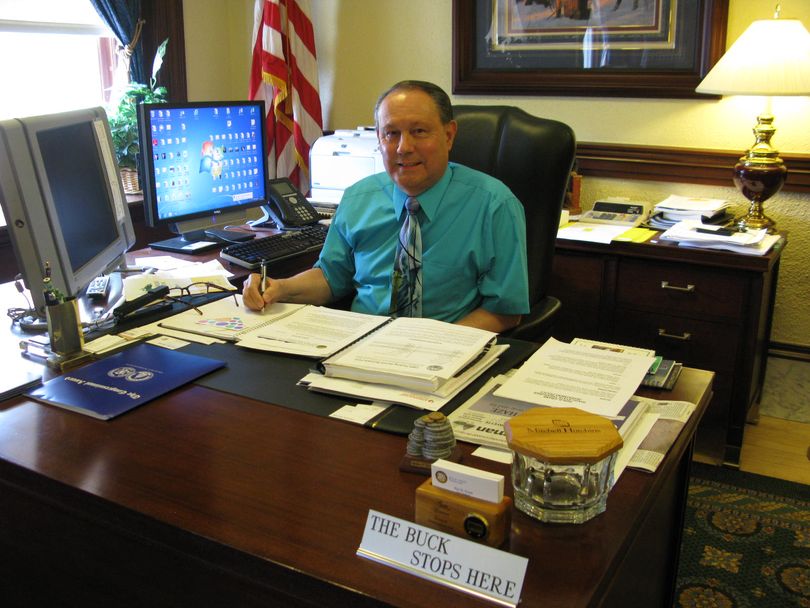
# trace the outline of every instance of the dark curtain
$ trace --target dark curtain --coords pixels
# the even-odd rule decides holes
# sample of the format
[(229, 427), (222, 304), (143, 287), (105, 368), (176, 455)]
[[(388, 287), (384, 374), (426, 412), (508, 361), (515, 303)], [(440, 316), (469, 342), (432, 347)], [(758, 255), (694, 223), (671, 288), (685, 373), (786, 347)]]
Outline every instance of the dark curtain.
[[(121, 44), (125, 46), (129, 44), (136, 29), (136, 25), (141, 15), (141, 0), (89, 0), (94, 8), (115, 34)], [(142, 45), (138, 40), (131, 58), (129, 72), (131, 81), (141, 83), (148, 83), (148, 75), (144, 67), (144, 57)], [(151, 62), (148, 69), (151, 73)]]

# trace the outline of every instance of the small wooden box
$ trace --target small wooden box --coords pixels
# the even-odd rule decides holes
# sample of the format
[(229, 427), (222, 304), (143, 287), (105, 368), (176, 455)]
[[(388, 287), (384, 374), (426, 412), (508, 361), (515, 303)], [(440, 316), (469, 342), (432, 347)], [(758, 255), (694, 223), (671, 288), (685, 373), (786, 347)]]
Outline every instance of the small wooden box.
[(493, 503), (434, 487), (431, 479), (427, 479), (416, 489), (415, 514), (416, 523), (495, 547), (499, 547), (509, 538), (512, 500), (506, 496), (500, 503)]

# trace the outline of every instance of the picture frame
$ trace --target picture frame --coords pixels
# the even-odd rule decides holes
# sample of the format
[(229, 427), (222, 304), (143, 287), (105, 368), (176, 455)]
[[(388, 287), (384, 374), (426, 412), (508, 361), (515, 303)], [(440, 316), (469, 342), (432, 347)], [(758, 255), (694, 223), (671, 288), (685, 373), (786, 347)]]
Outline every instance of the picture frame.
[(725, 50), (729, 0), (453, 0), (453, 94), (541, 95), (545, 96), (707, 98), (694, 92), (696, 87)]

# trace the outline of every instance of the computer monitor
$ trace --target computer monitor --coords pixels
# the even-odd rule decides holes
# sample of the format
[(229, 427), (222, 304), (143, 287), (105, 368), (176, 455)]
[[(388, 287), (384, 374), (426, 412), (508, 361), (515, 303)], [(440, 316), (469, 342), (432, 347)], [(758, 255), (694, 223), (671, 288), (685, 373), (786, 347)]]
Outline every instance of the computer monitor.
[(48, 266), (52, 286), (67, 297), (79, 297), (91, 280), (123, 264), (126, 251), (135, 243), (135, 237), (118, 169), (106, 114), (103, 108), (98, 107), (49, 115), (11, 119), (0, 122), (0, 202), (7, 221), (9, 234), (24, 282), (30, 291), (38, 316), (44, 316), (43, 280)]
[(168, 225), (179, 237), (151, 245), (156, 248), (191, 253), (215, 246), (217, 241), (234, 241), (252, 237), (250, 233), (222, 230), (229, 225), (241, 225), (251, 219), (250, 209), (257, 210), (266, 203), (267, 164), (264, 101), (250, 101), (164, 103), (139, 105), (139, 129), (142, 159), (145, 214), (149, 226)]

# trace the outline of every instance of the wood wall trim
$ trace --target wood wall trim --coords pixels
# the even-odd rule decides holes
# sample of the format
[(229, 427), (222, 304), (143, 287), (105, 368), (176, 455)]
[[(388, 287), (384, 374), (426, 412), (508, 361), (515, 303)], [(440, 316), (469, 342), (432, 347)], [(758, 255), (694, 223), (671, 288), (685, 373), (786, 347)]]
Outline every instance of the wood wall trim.
[[(635, 145), (580, 142), (577, 146), (577, 172), (584, 176), (639, 180), (692, 183), (719, 186), (732, 186), (732, 169), (744, 151), (706, 150), (688, 148), (656, 147)], [(782, 154), (782, 158), (788, 169), (788, 176), (783, 191), (810, 193), (810, 154)]]
[(144, 54), (145, 72), (150, 77), (152, 69), (152, 63), (158, 46), (168, 37), (167, 50), (163, 65), (158, 75), (158, 84), (167, 87), (170, 102), (187, 102), (186, 62), (185, 51), (183, 7), (182, 0), (141, 0), (141, 15), (146, 22), (142, 31), (142, 46)]

